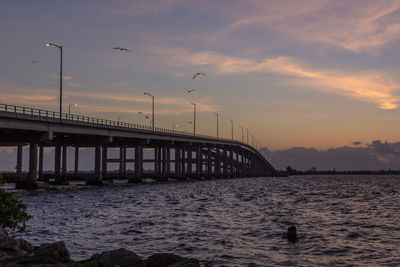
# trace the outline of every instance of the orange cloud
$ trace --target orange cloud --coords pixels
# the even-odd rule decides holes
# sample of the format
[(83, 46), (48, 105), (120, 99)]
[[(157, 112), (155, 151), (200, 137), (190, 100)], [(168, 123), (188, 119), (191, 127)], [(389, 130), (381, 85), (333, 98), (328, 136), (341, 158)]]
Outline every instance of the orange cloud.
[(296, 78), (294, 84), (317, 90), (322, 90), (337, 94), (344, 95), (367, 102), (376, 103), (383, 109), (393, 109), (398, 107), (399, 97), (393, 93), (400, 88), (400, 85), (387, 75), (378, 71), (370, 71), (365, 73), (355, 74), (350, 74), (338, 71), (322, 70), (315, 70), (310, 68), (290, 57), (283, 57), (269, 58), (259, 62), (254, 60), (222, 55), (214, 52), (208, 51), (196, 53), (191, 53), (183, 49), (170, 49), (156, 48), (151, 51), (166, 56), (169, 60), (166, 62), (171, 62), (170, 58), (174, 58), (173, 64), (181, 65), (190, 64), (198, 66), (205, 66), (213, 71), (225, 74), (258, 72), (273, 73)]

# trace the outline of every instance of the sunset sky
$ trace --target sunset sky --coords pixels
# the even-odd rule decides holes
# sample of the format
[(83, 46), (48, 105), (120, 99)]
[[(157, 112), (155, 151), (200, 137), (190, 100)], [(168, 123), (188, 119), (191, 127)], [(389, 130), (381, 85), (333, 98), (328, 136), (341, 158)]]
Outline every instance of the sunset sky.
[[(156, 127), (172, 128), (176, 124), (180, 130), (191, 131), (193, 108), (189, 101), (198, 102), (197, 133), (216, 135), (216, 121), (214, 112), (220, 113), (220, 133), (225, 137), (230, 137), (230, 119), (235, 123), (235, 138), (241, 139), (241, 131), (238, 126), (246, 126), (262, 145), (274, 150), (296, 146), (313, 147), (321, 149), (349, 145), (356, 141), (369, 144), (372, 140), (400, 141), (400, 1), (380, 0), (340, 1), (306, 0), (301, 1), (231, 0), (190, 1), (176, 0), (138, 1), (53, 1), (32, 0), (20, 1), (5, 0), (0, 2), (0, 103), (28, 106), (57, 111), (59, 88), (59, 52), (57, 48), (45, 46), (46, 41), (62, 45), (64, 54), (64, 111), (68, 113), (68, 104), (77, 103), (78, 107), (72, 107), (73, 113), (117, 120), (120, 115), (122, 121), (144, 124), (149, 124), (138, 112), (151, 113), (151, 100), (144, 92), (156, 95)], [(208, 75), (191, 79), (195, 72), (204, 72)], [(113, 50), (115, 46), (125, 47), (132, 52)], [(189, 94), (183, 88), (197, 90)]]

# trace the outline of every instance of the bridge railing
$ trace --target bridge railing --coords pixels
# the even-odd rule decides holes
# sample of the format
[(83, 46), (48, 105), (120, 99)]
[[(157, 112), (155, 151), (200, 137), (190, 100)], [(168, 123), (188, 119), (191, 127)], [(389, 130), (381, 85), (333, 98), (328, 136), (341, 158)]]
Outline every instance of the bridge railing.
[[(64, 122), (79, 122), (93, 124), (97, 125), (112, 126), (116, 127), (132, 129), (145, 130), (150, 132), (167, 133), (177, 134), (189, 137), (193, 137), (193, 134), (187, 132), (155, 127), (153, 132), (153, 127), (137, 124), (124, 122), (91, 117), (80, 115), (65, 113), (61, 113), (61, 120)], [(51, 111), (34, 108), (5, 104), (0, 104), (0, 111), (31, 116), (34, 117), (54, 119), (60, 119), (60, 113), (58, 112)], [(235, 140), (224, 138), (217, 138), (214, 136), (205, 135), (201, 134), (197, 134), (194, 136), (204, 138), (211, 139), (233, 143), (240, 145), (249, 147), (262, 157), (261, 153), (254, 147), (248, 144)]]
[[(99, 118), (91, 117), (80, 115), (65, 113), (61, 113), (61, 120), (64, 122), (80, 122), (93, 124), (100, 125), (120, 127), (150, 131), (153, 131), (153, 127), (139, 124), (130, 123)], [(45, 110), (34, 108), (13, 105), (5, 104), (0, 104), (0, 111), (3, 111), (12, 113), (32, 116), (44, 118), (56, 119), (60, 119), (60, 113), (58, 112)], [(169, 133), (178, 134), (188, 136), (193, 136), (193, 134), (187, 132), (163, 128), (155, 127), (154, 132)], [(218, 138), (218, 140), (233, 142), (241, 144), (241, 142), (234, 140), (223, 138)], [(216, 137), (207, 135), (196, 134), (197, 137), (200, 137), (216, 139)]]

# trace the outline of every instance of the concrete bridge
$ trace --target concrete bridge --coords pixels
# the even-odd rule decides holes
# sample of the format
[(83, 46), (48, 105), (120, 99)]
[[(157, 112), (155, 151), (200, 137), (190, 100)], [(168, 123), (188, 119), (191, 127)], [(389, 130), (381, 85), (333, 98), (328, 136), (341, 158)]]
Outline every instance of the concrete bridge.
[[(4, 104), (0, 104), (0, 146), (17, 146), (16, 173), (18, 179), (16, 188), (35, 188), (38, 180), (48, 181), (48, 175), (43, 174), (43, 147), (54, 147), (54, 184), (66, 184), (71, 176), (67, 171), (66, 165), (67, 157), (67, 147), (74, 147), (75, 161), (73, 175), (79, 176), (79, 149), (83, 147), (91, 147), (95, 150), (93, 175), (85, 175), (86, 184), (101, 184), (104, 179), (127, 178), (129, 182), (139, 182), (142, 178), (151, 177), (160, 180), (167, 180), (168, 178), (181, 179), (188, 177), (200, 179), (205, 178), (216, 178), (270, 176), (278, 174), (271, 164), (254, 147), (238, 141), (201, 135), (195, 135), (173, 130), (145, 126), (77, 115), (56, 112)], [(29, 175), (22, 175), (22, 151), (23, 146), (29, 146)], [(155, 150), (153, 159), (143, 159), (143, 149)], [(109, 158), (107, 153), (110, 148), (119, 149), (119, 158)], [(108, 171), (108, 163), (119, 162), (119, 169), (117, 173)], [(155, 165), (152, 173), (144, 172), (143, 165), (145, 161)], [(133, 171), (127, 172), (126, 163), (134, 163)], [(134, 158), (127, 158), (127, 150), (134, 150)]]

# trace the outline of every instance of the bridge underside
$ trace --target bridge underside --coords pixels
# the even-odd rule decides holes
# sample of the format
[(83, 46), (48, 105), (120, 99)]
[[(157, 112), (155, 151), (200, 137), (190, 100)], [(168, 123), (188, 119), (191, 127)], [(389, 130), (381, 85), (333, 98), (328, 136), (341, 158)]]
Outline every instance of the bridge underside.
[[(239, 177), (272, 176), (277, 174), (274, 168), (256, 150), (249, 146), (238, 142), (230, 142), (226, 140), (205, 138), (194, 136), (127, 129), (120, 127), (106, 127), (89, 124), (84, 125), (66, 121), (62, 122), (47, 119), (33, 120), (29, 117), (25, 118), (2, 117), (0, 111), (0, 146), (17, 146), (16, 168), (17, 188), (35, 188), (38, 180), (62, 184), (66, 184), (72, 179), (84, 176), (87, 184), (100, 184), (105, 180), (124, 178), (131, 182), (139, 182), (144, 178), (149, 177), (159, 180), (195, 178), (195, 179)], [(84, 175), (79, 170), (79, 155), (80, 148), (94, 147), (94, 172)], [(54, 148), (54, 170), (51, 174), (43, 172), (43, 156), (45, 147)], [(29, 146), (29, 171), (27, 176), (22, 174), (22, 153), (25, 146)], [(67, 171), (67, 147), (74, 149), (74, 170)], [(119, 163), (119, 171), (108, 171), (110, 163)], [(112, 149), (119, 149), (118, 157), (110, 157), (108, 152)], [(150, 151), (154, 156), (150, 159), (144, 159), (144, 150)], [(154, 167), (150, 171), (143, 167), (150, 164)], [(130, 168), (126, 169), (128, 163)]]

